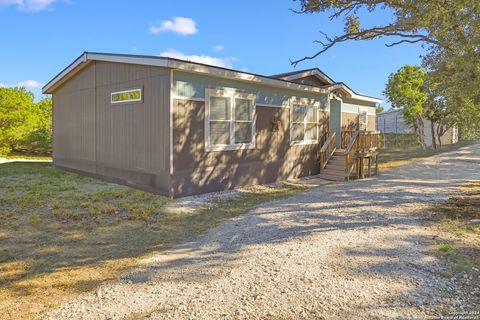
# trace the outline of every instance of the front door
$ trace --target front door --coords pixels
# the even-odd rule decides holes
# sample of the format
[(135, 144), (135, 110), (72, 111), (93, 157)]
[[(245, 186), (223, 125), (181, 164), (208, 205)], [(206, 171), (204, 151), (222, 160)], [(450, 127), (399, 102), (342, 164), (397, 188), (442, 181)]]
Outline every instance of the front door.
[(336, 146), (337, 148), (341, 148), (341, 100), (331, 99), (330, 102), (330, 121), (329, 125), (330, 131), (335, 132), (336, 134)]

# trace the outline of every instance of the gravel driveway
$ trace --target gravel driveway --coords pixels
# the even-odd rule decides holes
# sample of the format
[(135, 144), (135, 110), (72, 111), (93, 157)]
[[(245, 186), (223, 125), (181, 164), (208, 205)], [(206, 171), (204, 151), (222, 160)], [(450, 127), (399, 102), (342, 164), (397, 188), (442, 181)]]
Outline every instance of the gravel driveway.
[(298, 319), (386, 319), (420, 318), (437, 315), (439, 308), (449, 306), (453, 311), (468, 310), (472, 307), (462, 298), (468, 293), (460, 292), (453, 282), (439, 275), (442, 267), (428, 251), (427, 246), (435, 233), (427, 225), (425, 210), (432, 203), (444, 200), (457, 184), (467, 180), (480, 179), (480, 145), (474, 145), (383, 173), (375, 178), (324, 186), (290, 198), (266, 203), (249, 213), (214, 228), (197, 241), (180, 245), (169, 251), (159, 253), (143, 262), (144, 266), (120, 280), (103, 285), (97, 292), (81, 296), (46, 315), (48, 319)]

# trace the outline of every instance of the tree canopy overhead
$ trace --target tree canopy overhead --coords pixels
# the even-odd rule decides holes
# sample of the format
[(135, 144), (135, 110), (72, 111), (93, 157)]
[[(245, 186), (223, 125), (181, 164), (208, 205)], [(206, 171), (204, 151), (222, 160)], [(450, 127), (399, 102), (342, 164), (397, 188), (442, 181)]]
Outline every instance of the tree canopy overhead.
[[(387, 38), (391, 40), (388, 46), (412, 43), (422, 43), (427, 50), (423, 58), (422, 66), (425, 73), (423, 91), (428, 95), (424, 105), (428, 107), (427, 115), (439, 122), (446, 128), (451, 127), (454, 123), (461, 124), (465, 133), (480, 133), (480, 0), (390, 0), (386, 1), (368, 0), (292, 0), (299, 3), (299, 8), (294, 11), (300, 14), (329, 13), (331, 20), (343, 19), (344, 33), (337, 35), (329, 35), (321, 31), (322, 38), (315, 41), (320, 47), (318, 51), (310, 55), (291, 61), (292, 65), (296, 66), (303, 61), (316, 58), (337, 44), (345, 42)], [(393, 14), (391, 20), (381, 25), (368, 25), (368, 15), (377, 9)]]
[[(474, 42), (478, 44), (479, 30), (480, 0), (420, 0), (416, 1), (398, 0), (383, 1), (371, 0), (293, 0), (300, 4), (300, 8), (294, 11), (298, 13), (309, 13), (330, 12), (330, 20), (344, 19), (344, 33), (340, 35), (328, 35), (320, 31), (324, 38), (314, 41), (321, 45), (320, 49), (313, 54), (290, 62), (295, 66), (302, 61), (315, 58), (338, 43), (354, 40), (371, 40), (386, 37), (395, 38), (386, 46), (392, 46), (404, 43), (422, 43), (447, 51), (466, 50)], [(393, 13), (393, 19), (384, 25), (366, 26), (366, 22), (361, 20), (358, 14), (362, 10), (371, 12), (378, 10), (387, 10)]]

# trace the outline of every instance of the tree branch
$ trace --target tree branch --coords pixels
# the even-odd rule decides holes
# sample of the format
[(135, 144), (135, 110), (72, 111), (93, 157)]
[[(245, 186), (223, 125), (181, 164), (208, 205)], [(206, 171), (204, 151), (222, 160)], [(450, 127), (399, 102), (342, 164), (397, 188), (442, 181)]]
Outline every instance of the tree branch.
[(411, 40), (405, 39), (400, 41), (399, 41), (388, 44), (385, 44), (385, 46), (390, 47), (404, 43), (410, 43), (412, 44), (424, 41), (426, 40), (421, 39)]
[(393, 24), (385, 26), (366, 29), (356, 32), (343, 34), (332, 39), (323, 32), (321, 32), (327, 42), (319, 40), (313, 41), (322, 45), (321, 49), (313, 55), (304, 57), (297, 60), (290, 60), (290, 63), (295, 67), (301, 62), (313, 59), (325, 52), (338, 43), (339, 43), (351, 40), (370, 40), (386, 36), (397, 36), (403, 38), (409, 38), (387, 45), (389, 47), (406, 42), (410, 43), (425, 42), (437, 45), (442, 45), (438, 41), (423, 34), (413, 33), (409, 33), (405, 26), (400, 26)]

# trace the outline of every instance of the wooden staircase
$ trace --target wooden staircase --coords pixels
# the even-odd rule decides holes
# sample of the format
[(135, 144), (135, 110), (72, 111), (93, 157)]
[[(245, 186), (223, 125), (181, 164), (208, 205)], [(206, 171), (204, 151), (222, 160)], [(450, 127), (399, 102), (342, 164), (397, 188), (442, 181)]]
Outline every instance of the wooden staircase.
[(346, 151), (337, 149), (331, 156), (326, 165), (324, 169), (320, 171), (319, 177), (326, 180), (335, 181), (345, 181), (345, 174), (346, 158), (344, 152)]
[[(331, 132), (327, 133), (325, 141), (319, 152), (320, 164), (320, 171), (319, 178), (332, 181), (339, 181), (350, 180), (351, 177), (359, 179), (365, 177), (365, 171), (371, 176), (371, 167), (374, 162), (375, 168), (375, 174), (377, 174), (378, 168), (378, 148), (379, 134), (375, 132), (357, 131), (342, 131), (341, 142), (342, 149), (336, 149), (336, 136), (335, 132)], [(368, 170), (364, 169), (366, 164), (368, 164)]]

